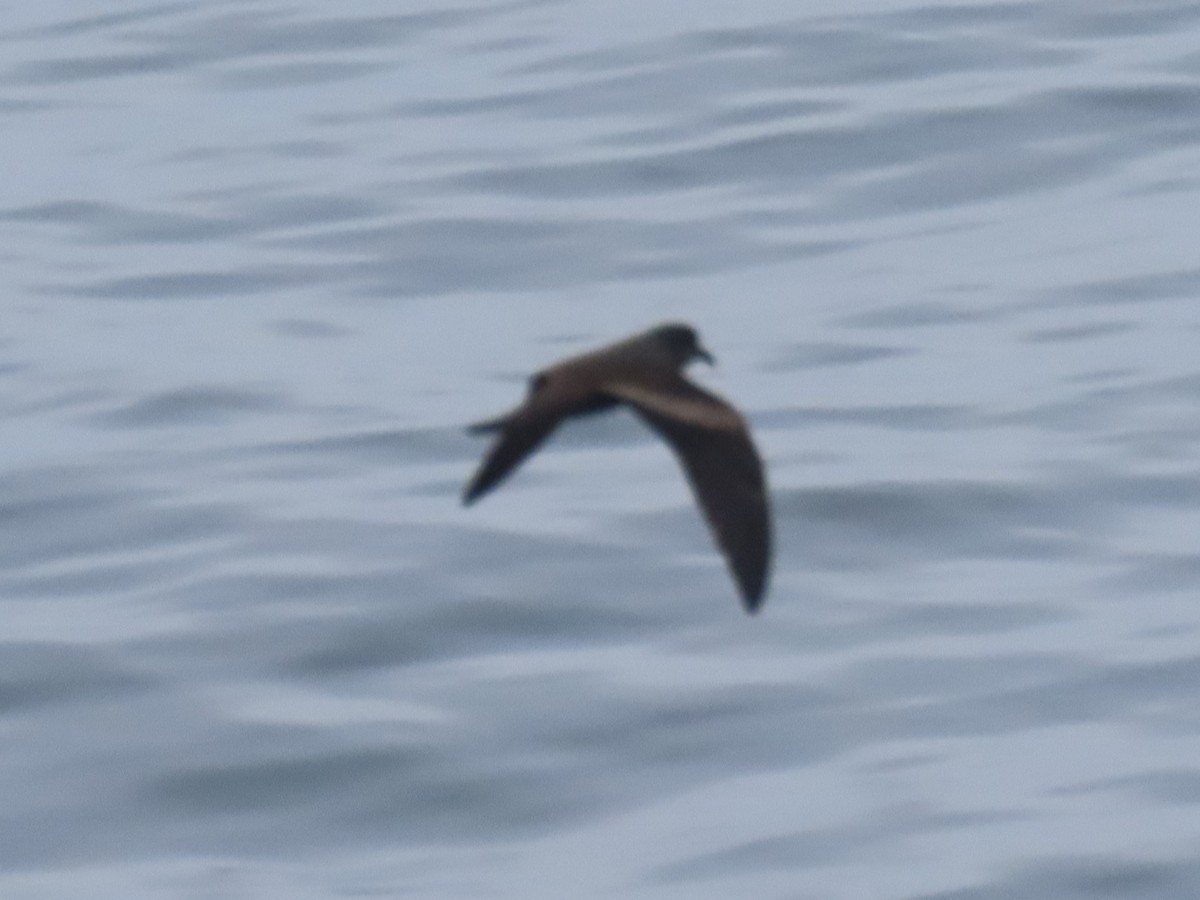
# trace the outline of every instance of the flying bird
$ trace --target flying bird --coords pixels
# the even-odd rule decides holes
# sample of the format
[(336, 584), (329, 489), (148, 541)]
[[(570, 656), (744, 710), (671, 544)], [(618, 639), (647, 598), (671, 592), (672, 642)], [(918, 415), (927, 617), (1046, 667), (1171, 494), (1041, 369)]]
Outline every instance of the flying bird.
[(755, 613), (763, 602), (771, 554), (771, 524), (763, 465), (742, 417), (730, 404), (686, 379), (682, 369), (694, 359), (715, 363), (691, 326), (671, 322), (610, 345), (562, 361), (532, 375), (524, 403), (506, 414), (469, 426), (470, 433), (497, 435), (462, 497), (467, 506), (495, 487), (549, 437), (562, 420), (603, 411), (624, 403), (666, 441), (680, 461), (712, 533), (727, 562), (747, 612)]

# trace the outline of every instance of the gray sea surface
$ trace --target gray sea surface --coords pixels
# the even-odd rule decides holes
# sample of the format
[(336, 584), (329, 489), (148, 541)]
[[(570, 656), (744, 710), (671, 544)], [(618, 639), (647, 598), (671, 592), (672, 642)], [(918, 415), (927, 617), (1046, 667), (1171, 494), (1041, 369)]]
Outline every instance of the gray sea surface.
[[(4, 3), (0, 37), (0, 898), (717, 898), (997, 900), (1200, 897), (1200, 2), (925, 0), (607, 0), (83, 2)], [(528, 372), (554, 359), (672, 318), (693, 322), (720, 363), (693, 375), (744, 410), (767, 461), (778, 533), (773, 585), (761, 614), (746, 617), (669, 450), (626, 412), (573, 424), (486, 501), (464, 510), (458, 495), (486, 446), (462, 428), (518, 401)]]

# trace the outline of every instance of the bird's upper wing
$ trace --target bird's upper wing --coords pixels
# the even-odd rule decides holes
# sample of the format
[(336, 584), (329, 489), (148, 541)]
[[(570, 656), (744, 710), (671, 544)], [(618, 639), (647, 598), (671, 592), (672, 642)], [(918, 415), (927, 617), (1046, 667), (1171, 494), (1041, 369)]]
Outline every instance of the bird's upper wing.
[(463, 504), (470, 504), (494, 487), (541, 444), (553, 431), (561, 419), (557, 413), (527, 403), (510, 415), (488, 422), (481, 423), (472, 429), (477, 432), (500, 431), (499, 436), (493, 444), (463, 494)]
[(723, 552), (737, 582), (745, 608), (752, 613), (761, 605), (768, 573), (771, 550), (770, 514), (762, 463), (741, 416), (723, 400), (680, 377), (663, 387), (621, 382), (605, 384), (606, 392), (629, 404), (671, 446), (681, 462), (713, 534)]

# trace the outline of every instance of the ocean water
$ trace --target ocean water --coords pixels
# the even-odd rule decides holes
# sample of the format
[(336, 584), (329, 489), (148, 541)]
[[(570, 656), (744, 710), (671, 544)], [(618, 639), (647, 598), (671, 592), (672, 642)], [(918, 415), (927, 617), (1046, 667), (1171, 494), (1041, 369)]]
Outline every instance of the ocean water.
[[(789, 2), (161, 2), (6, 4), (0, 39), (0, 897), (8, 898), (878, 898), (1195, 898), (1200, 886), (1200, 2)], [(515, 403), (531, 369), (669, 318), (693, 322), (721, 363), (694, 376), (744, 409), (768, 464), (779, 538), (771, 592), (759, 616), (745, 617), (669, 451), (626, 413), (569, 427), (498, 492), (467, 510), (458, 498), (484, 447), (462, 429)]]

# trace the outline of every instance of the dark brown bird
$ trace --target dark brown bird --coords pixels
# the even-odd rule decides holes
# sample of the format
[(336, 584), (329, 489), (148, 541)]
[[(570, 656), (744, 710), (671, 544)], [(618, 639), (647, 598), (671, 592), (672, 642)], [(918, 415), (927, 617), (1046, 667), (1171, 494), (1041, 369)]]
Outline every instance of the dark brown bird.
[(762, 463), (741, 415), (727, 403), (684, 378), (683, 368), (695, 358), (713, 364), (713, 358), (701, 345), (694, 329), (684, 324), (665, 324), (622, 341), (558, 363), (531, 376), (526, 401), (506, 415), (470, 426), (472, 434), (499, 433), (463, 495), (463, 504), (471, 504), (505, 478), (550, 435), (563, 419), (607, 410), (621, 402), (630, 407), (671, 446), (682, 465), (709, 526), (726, 559), (748, 612), (755, 613), (763, 601), (771, 553), (771, 523)]

